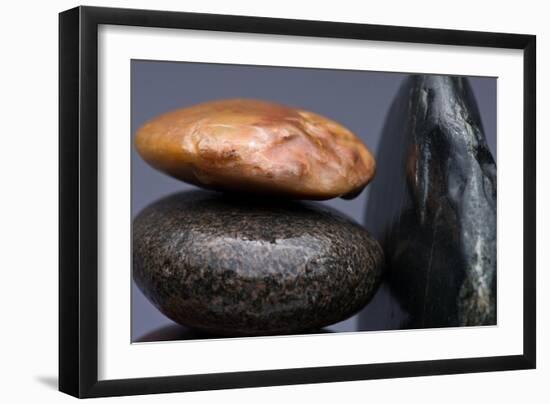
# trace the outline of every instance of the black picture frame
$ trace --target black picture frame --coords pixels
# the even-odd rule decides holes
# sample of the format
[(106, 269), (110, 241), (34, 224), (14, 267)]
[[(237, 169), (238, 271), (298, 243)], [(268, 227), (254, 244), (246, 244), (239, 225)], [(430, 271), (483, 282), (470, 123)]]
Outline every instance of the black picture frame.
[[(60, 13), (59, 18), (59, 231), (59, 390), (77, 397), (95, 397), (313, 383), (479, 372), (536, 368), (536, 357), (536, 145), (535, 127), (536, 115), (536, 36), (528, 35), (403, 27), (285, 19), (144, 10), (78, 7)], [(521, 355), (474, 358), (273, 370), (98, 381), (98, 284), (97, 280), (98, 250), (98, 65), (98, 28), (100, 24), (169, 28), (351, 39), (515, 49), (523, 50), (524, 70), (523, 110), (524, 174), (523, 351)]]

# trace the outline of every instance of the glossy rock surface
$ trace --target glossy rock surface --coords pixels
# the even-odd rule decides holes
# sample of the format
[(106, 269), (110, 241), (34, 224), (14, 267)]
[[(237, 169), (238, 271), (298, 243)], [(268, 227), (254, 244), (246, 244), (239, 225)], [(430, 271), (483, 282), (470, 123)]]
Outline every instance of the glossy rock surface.
[(327, 118), (311, 112), (261, 100), (232, 99), (208, 102), (162, 115), (150, 121), (140, 128), (136, 136), (136, 147), (143, 159), (155, 168), (183, 181), (209, 189), (284, 196), (295, 199), (328, 199), (341, 196), (348, 199), (355, 196), (371, 181), (375, 171), (375, 163), (372, 154), (356, 135), (341, 125)]
[(429, 327), (496, 324), (496, 165), (486, 143), (476, 102), (466, 78), (435, 76), (412, 76), (402, 86), (389, 112), (377, 158), (379, 162), (378, 176), (371, 186), (366, 218), (369, 228), (382, 243), (388, 265), (388, 282), (402, 307), (410, 316), (411, 322), (402, 327)]
[(313, 204), (286, 202), (269, 203), (262, 200), (238, 199), (204, 191), (182, 192), (163, 199), (144, 209), (133, 222), (133, 276), (139, 287), (154, 305), (169, 318), (183, 325), (215, 335), (258, 335), (285, 334), (313, 330), (345, 319), (363, 307), (372, 296), (378, 284), (382, 268), (383, 256), (380, 246), (363, 228), (339, 214)]

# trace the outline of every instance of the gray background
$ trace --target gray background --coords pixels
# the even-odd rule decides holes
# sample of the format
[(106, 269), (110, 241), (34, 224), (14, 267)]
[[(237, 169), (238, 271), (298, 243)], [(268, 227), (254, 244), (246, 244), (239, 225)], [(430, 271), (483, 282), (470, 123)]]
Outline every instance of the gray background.
[[(376, 152), (383, 125), (391, 103), (400, 85), (407, 74), (358, 71), (292, 68), (134, 60), (131, 63), (131, 129), (133, 137), (140, 126), (161, 113), (207, 101), (226, 98), (258, 98), (310, 110), (333, 119), (355, 132), (372, 151)], [(132, 341), (164, 340), (203, 337), (176, 325), (152, 306), (132, 281)], [(147, 205), (166, 195), (195, 187), (171, 178), (149, 167), (132, 147), (132, 212), (133, 218)], [(385, 329), (394, 328), (402, 315), (386, 289), (382, 287), (369, 305), (355, 316), (343, 322), (327, 327), (329, 331), (351, 331)], [(497, 79), (484, 77), (469, 77), (479, 107), (489, 146), (496, 160), (496, 101)], [(368, 186), (357, 198), (348, 201), (337, 199), (321, 202), (336, 208), (363, 224), (368, 191)]]

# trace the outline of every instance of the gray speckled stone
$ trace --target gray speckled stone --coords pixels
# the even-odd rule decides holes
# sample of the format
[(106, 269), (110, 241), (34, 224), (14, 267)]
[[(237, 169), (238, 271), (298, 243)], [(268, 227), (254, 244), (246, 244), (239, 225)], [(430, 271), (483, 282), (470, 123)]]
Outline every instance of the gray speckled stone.
[(363, 307), (371, 298), (379, 282), (383, 261), (383, 253), (377, 242), (361, 227), (345, 217), (318, 205), (292, 202), (271, 202), (231, 197), (203, 191), (179, 193), (156, 202), (141, 212), (134, 222), (133, 235), (133, 275), (137, 284), (154, 305), (167, 316), (180, 324), (218, 335), (262, 335), (294, 333), (316, 329), (345, 319)]

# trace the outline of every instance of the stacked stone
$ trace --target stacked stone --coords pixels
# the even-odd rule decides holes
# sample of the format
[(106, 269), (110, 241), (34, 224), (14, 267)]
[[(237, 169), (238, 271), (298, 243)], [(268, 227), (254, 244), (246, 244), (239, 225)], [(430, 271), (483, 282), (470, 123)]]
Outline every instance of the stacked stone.
[(324, 200), (337, 197), (352, 198), (358, 195), (374, 176), (376, 164), (371, 153), (356, 135), (336, 122), (311, 112), (257, 100), (224, 100), (206, 103), (165, 114), (145, 124), (136, 135), (136, 147), (142, 158), (155, 168), (183, 181), (212, 191), (182, 192), (157, 201), (142, 211), (134, 221), (133, 248), (133, 275), (137, 284), (152, 303), (167, 316), (180, 324), (216, 335), (272, 335), (314, 331), (349, 317), (367, 304), (378, 287), (384, 258), (380, 245), (364, 228), (342, 214), (307, 200)]

